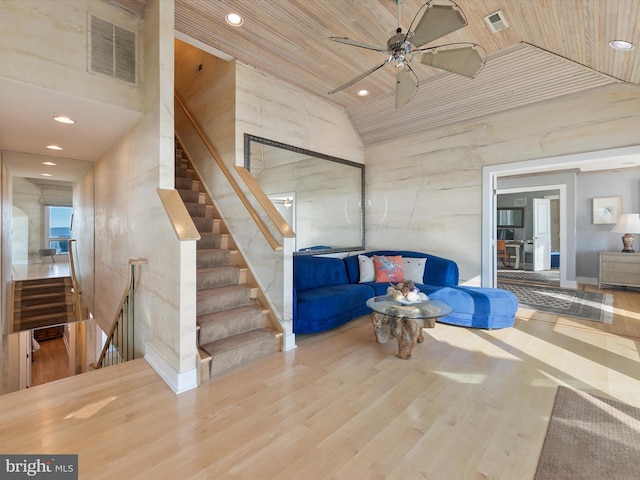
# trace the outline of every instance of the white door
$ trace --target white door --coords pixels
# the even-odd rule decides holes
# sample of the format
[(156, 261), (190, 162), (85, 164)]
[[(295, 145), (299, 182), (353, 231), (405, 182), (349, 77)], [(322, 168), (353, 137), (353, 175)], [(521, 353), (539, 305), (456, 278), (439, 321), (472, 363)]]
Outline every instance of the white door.
[(550, 199), (533, 198), (533, 242), (533, 255), (534, 271), (546, 270), (550, 269), (551, 238)]

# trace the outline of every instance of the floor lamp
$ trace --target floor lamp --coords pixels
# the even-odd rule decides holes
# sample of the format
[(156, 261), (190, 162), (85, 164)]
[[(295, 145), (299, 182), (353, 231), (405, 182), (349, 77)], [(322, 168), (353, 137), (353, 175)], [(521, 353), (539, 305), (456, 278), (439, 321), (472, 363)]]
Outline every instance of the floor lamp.
[(611, 231), (615, 233), (623, 233), (622, 239), (623, 247), (622, 252), (627, 253), (633, 253), (635, 252), (633, 248), (634, 244), (634, 234), (640, 234), (640, 214), (636, 213), (631, 214), (621, 214), (616, 225)]

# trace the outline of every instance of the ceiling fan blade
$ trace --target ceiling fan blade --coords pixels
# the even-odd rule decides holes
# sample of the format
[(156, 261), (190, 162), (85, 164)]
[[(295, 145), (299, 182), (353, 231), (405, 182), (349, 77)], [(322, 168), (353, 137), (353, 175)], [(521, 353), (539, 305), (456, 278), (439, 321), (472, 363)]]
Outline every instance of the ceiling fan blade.
[(364, 73), (331, 91), (327, 93), (333, 94), (338, 92), (356, 83), (365, 77), (369, 75), (385, 65), (386, 65), (387, 61), (385, 62), (377, 66), (376, 66)]
[(466, 19), (461, 11), (456, 6), (448, 5), (434, 5), (428, 4), (427, 9), (413, 31), (414, 35), (410, 37), (410, 41), (415, 47), (420, 47), (430, 42), (453, 32), (467, 25)]
[(384, 53), (387, 50), (377, 47), (376, 47), (359, 42), (350, 39), (346, 37), (329, 37), (329, 39), (336, 42), (367, 49), (376, 51)]
[(413, 70), (407, 65), (397, 72), (396, 87), (396, 103), (395, 108), (397, 109), (403, 106), (411, 100), (417, 91), (419, 85), (417, 76)]
[(422, 54), (421, 63), (470, 78), (474, 78), (482, 68), (486, 62), (486, 53), (483, 57), (476, 46), (467, 46), (469, 47), (454, 48), (437, 51), (428, 51)]

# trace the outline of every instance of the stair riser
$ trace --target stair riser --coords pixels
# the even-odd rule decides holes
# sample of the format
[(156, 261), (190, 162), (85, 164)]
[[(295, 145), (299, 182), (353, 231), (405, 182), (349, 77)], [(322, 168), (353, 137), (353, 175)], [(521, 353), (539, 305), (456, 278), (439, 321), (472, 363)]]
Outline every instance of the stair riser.
[(209, 233), (202, 233), (201, 238), (196, 245), (197, 249), (220, 249), (222, 246), (222, 240), (221, 235), (217, 234)]
[(189, 213), (192, 217), (206, 217), (207, 215), (207, 209), (205, 204), (193, 203), (187, 203), (185, 204)]
[(241, 347), (229, 352), (218, 354), (213, 353), (211, 364), (211, 378), (216, 378), (231, 372), (241, 367), (268, 357), (274, 353), (273, 344), (273, 340), (263, 340), (258, 344), (252, 344), (251, 347)]
[(197, 252), (197, 268), (200, 269), (220, 266), (229, 265), (231, 260), (230, 252), (227, 250), (216, 250), (212, 252)]
[(253, 305), (254, 302), (247, 293), (246, 298), (240, 299), (240, 300), (236, 298), (230, 299), (224, 296), (214, 297), (198, 298), (196, 315), (199, 316), (245, 306)]
[(64, 323), (74, 322), (75, 317), (72, 313), (67, 313), (69, 314), (51, 315), (46, 318), (36, 319), (31, 319), (20, 322), (19, 327), (14, 328), (14, 331), (23, 330), (28, 330), (36, 328), (48, 327), (52, 325), (60, 325)]
[(232, 319), (226, 319), (222, 321), (200, 326), (198, 345), (203, 345), (226, 338), (244, 333), (261, 328), (262, 324), (262, 312), (258, 311), (251, 314), (241, 315)]
[(66, 292), (56, 292), (54, 293), (48, 293), (32, 295), (20, 294), (16, 295), (15, 294), (13, 298), (15, 303), (26, 302), (30, 304), (47, 303), (54, 302), (63, 301), (68, 298), (71, 298), (71, 294), (67, 294)]
[(54, 306), (44, 306), (25, 308), (18, 309), (14, 310), (14, 316), (21, 319), (21, 321), (29, 318), (38, 316), (55, 315), (62, 313), (73, 312), (73, 305), (58, 305)]
[(179, 193), (179, 194), (183, 200), (183, 202), (195, 203), (199, 203), (200, 193), (197, 191), (186, 189), (177, 189)]
[(60, 277), (58, 278), (37, 279), (31, 280), (24, 280), (16, 282), (16, 289), (20, 286), (25, 287), (35, 286), (54, 285), (60, 286), (63, 285), (71, 285), (71, 280), (67, 277)]
[(175, 167), (175, 177), (178, 178), (186, 178), (193, 179), (193, 171), (192, 171), (186, 167), (181, 165)]
[(180, 177), (176, 177), (175, 180), (175, 188), (178, 189), (183, 189), (188, 190), (192, 189), (193, 184), (193, 180), (192, 180), (188, 178)]
[(239, 269), (235, 268), (233, 269), (226, 269), (223, 271), (217, 271), (202, 273), (198, 271), (197, 280), (197, 289), (202, 290), (239, 284), (240, 277), (240, 273)]
[(197, 218), (192, 218), (196, 227), (200, 233), (207, 233), (213, 231), (213, 223), (214, 225), (213, 219), (207, 218), (195, 217)]

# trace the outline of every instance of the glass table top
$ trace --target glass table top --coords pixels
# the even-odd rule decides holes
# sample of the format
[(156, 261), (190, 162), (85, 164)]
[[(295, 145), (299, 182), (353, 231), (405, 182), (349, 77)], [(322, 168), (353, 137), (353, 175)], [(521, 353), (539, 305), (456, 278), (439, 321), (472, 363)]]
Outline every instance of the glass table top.
[(426, 319), (443, 317), (451, 313), (451, 307), (443, 302), (436, 300), (429, 300), (413, 303), (400, 302), (385, 295), (371, 298), (366, 302), (367, 307), (375, 312), (391, 316), (403, 318), (417, 318)]

